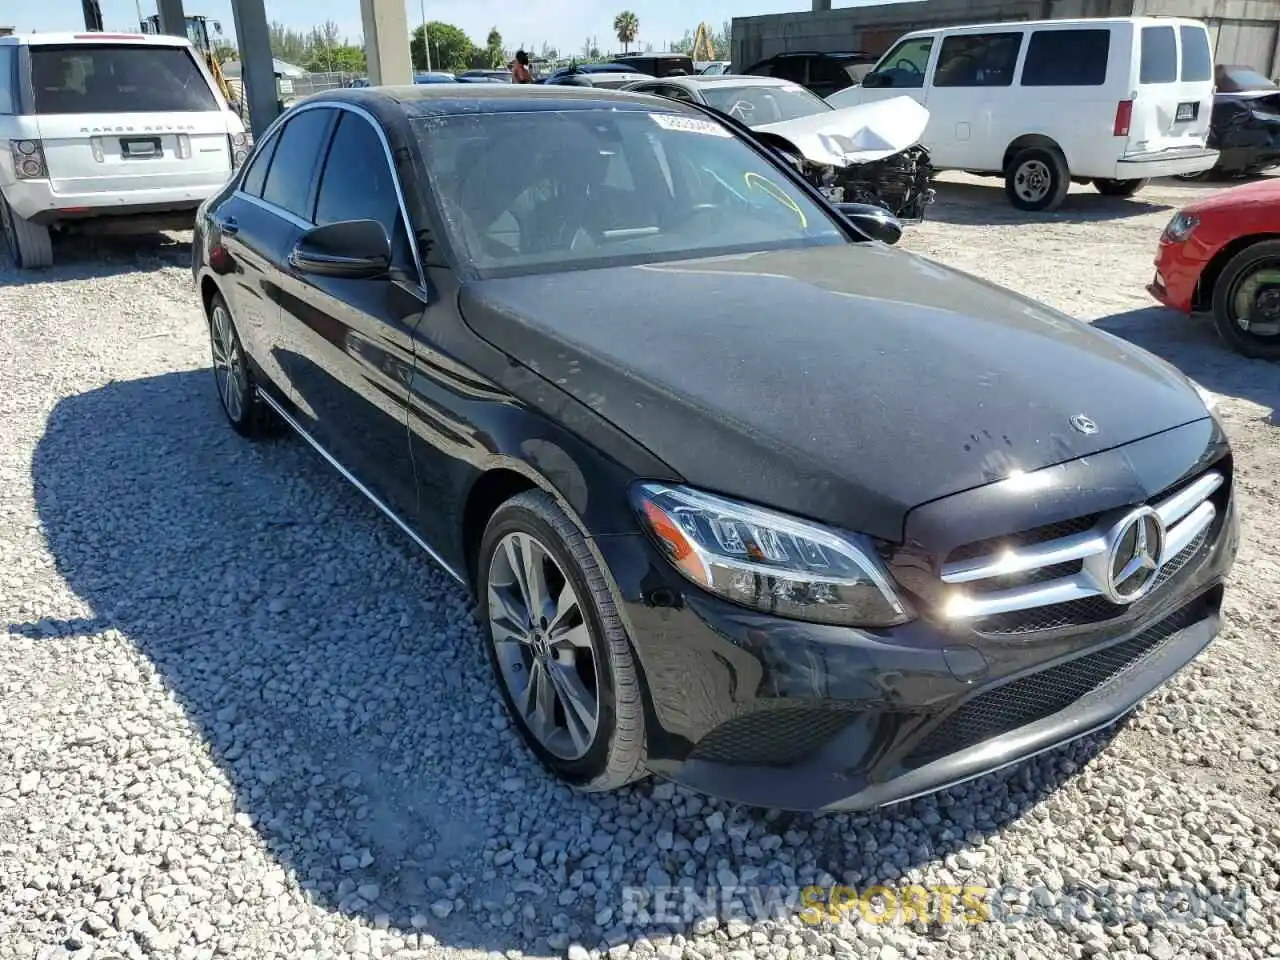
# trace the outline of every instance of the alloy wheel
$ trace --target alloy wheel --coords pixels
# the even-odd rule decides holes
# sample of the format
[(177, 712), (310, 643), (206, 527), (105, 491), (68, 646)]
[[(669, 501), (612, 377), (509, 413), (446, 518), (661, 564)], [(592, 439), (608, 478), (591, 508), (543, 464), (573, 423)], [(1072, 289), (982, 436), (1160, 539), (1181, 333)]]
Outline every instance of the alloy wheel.
[(215, 379), (219, 395), (228, 416), (235, 423), (240, 422), (244, 414), (247, 379), (244, 357), (229, 314), (224, 305), (218, 303), (213, 307), (210, 326), (212, 355)]
[(1047, 164), (1040, 160), (1028, 160), (1019, 166), (1014, 177), (1014, 187), (1019, 197), (1027, 203), (1037, 203), (1044, 199), (1051, 189), (1052, 174)]
[(1243, 331), (1254, 336), (1268, 338), (1280, 336), (1280, 268), (1264, 265), (1258, 269), (1248, 274), (1239, 281), (1233, 292), (1232, 302), (1235, 323)]
[(595, 654), (581, 602), (560, 565), (544, 545), (527, 532), (512, 532), (503, 537), (492, 554), (488, 580), (487, 603), (491, 638), (502, 679), (521, 718), (538, 742), (557, 758), (573, 761), (585, 756), (595, 740), (601, 716)]

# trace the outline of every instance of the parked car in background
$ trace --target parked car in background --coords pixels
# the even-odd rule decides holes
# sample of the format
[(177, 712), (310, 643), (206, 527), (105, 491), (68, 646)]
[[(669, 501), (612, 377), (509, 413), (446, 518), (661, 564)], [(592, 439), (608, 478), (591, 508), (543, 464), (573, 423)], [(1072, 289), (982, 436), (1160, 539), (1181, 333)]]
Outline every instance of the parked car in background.
[(1211, 311), (1217, 330), (1225, 342), (1242, 355), (1280, 362), (1280, 181), (1264, 180), (1213, 193), (1177, 211), (1160, 236), (1155, 262), (1155, 276), (1146, 289), (1162, 303), (1181, 312)]
[(463, 72), (457, 75), (458, 79), (464, 80), (477, 79), (486, 79), (498, 82), (511, 82), (511, 74), (510, 70), (495, 69), (472, 69)]
[(1280, 87), (1249, 67), (1240, 65), (1216, 65), (1215, 70), (1215, 90), (1208, 146), (1219, 151), (1218, 161), (1210, 170), (1183, 175), (1183, 179), (1206, 179), (1216, 176), (1236, 177), (1257, 175), (1280, 164)]
[(214, 386), (231, 427), (248, 436), (283, 420), (473, 594), (494, 681), (519, 736), (552, 774), (584, 790), (616, 789), (650, 772), (744, 804), (800, 810), (862, 809), (921, 795), (1008, 765), (1114, 723), (1199, 654), (1216, 634), (1238, 537), (1230, 446), (1195, 385), (1162, 360), (1075, 319), (930, 260), (872, 240), (772, 153), (704, 107), (594, 88), (463, 84), (322, 92), (272, 124), (245, 168), (199, 214), (192, 267), (210, 333)]
[(743, 74), (774, 77), (795, 83), (824, 98), (858, 84), (876, 62), (876, 55), (863, 52), (790, 52), (769, 57), (754, 64), (745, 70)]
[(628, 84), (621, 89), (706, 105), (751, 128), (758, 139), (777, 149), (831, 200), (876, 204), (905, 221), (921, 221), (935, 195), (931, 184), (933, 172), (927, 151), (917, 143), (929, 116), (926, 110), (908, 98), (860, 107), (839, 109), (795, 83), (767, 77), (738, 75), (697, 75), (689, 77), (651, 78)]
[(414, 84), (456, 83), (457, 79), (453, 73), (440, 71), (431, 71), (427, 72), (415, 72), (413, 79)]
[(1090, 182), (1105, 196), (1133, 196), (1152, 177), (1191, 173), (1212, 168), (1218, 152), (1206, 146), (1212, 105), (1213, 70), (1208, 33), (1203, 22), (1188, 18), (1122, 18), (1013, 22), (918, 31), (904, 36), (881, 58), (860, 84), (829, 97), (833, 105), (846, 106), (908, 94), (929, 108), (931, 119), (923, 140), (937, 167), (1004, 176), (1009, 202), (1027, 211), (1052, 210), (1062, 203), (1071, 182)]
[(548, 77), (537, 81), (537, 84), (565, 86), (582, 86), (615, 89), (640, 80), (646, 79), (648, 75), (634, 70), (623, 64), (581, 64), (558, 69)]
[(243, 125), (186, 38), (157, 35), (92, 33), (71, 34), (50, 33), (0, 37), (0, 229), (19, 268), (45, 268), (53, 263), (52, 235), (69, 232), (152, 232), (165, 229), (190, 229), (198, 204), (219, 190), (250, 150)]
[(695, 68), (698, 75), (714, 76), (732, 72), (732, 66), (730, 61), (712, 61), (701, 64), (695, 62)]
[(627, 53), (614, 56), (613, 62), (629, 67), (639, 73), (659, 77), (674, 75), (692, 75), (696, 72), (690, 57), (685, 54), (670, 52), (644, 52), (642, 53)]

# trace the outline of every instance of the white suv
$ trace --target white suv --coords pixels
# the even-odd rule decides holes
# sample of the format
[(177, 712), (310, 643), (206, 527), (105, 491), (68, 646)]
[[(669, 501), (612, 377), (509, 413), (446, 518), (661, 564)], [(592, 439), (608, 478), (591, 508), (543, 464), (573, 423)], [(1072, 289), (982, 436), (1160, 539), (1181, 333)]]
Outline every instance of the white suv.
[(47, 267), (52, 263), (51, 231), (74, 230), (121, 233), (190, 228), (198, 205), (223, 185), (249, 152), (243, 124), (226, 102), (202, 61), (184, 37), (90, 33), (0, 37), (0, 227), (19, 268)]

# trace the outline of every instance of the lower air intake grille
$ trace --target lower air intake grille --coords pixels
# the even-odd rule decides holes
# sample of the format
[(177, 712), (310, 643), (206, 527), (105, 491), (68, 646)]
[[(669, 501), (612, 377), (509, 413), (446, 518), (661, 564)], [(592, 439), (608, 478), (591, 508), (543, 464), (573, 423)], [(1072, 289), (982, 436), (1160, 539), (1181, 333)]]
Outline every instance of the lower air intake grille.
[(786, 765), (797, 761), (814, 752), (843, 729), (856, 716), (852, 711), (822, 706), (792, 706), (757, 710), (730, 720), (713, 730), (697, 744), (691, 755), (692, 759), (752, 765)]
[(904, 761), (907, 766), (914, 767), (985, 741), (1057, 713), (1081, 698), (1138, 665), (1160, 648), (1170, 636), (1200, 620), (1207, 614), (1203, 600), (1197, 600), (1131, 639), (1009, 683), (979, 695), (964, 703), (929, 733)]

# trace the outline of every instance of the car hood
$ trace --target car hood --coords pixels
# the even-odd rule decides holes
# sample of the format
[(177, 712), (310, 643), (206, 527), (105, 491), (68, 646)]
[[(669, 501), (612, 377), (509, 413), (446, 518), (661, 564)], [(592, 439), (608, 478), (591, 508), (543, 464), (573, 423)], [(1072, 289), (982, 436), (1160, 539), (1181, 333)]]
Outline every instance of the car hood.
[(1276, 214), (1280, 214), (1280, 181), (1269, 178), (1237, 186), (1214, 192), (1204, 199), (1196, 201), (1182, 208), (1184, 213), (1202, 217), (1208, 214), (1224, 214), (1235, 216), (1246, 207), (1271, 208)]
[(903, 96), (867, 104), (841, 108), (792, 120), (753, 126), (754, 130), (780, 137), (792, 144), (796, 152), (812, 162), (839, 167), (876, 161), (898, 153), (919, 142), (929, 119), (929, 111), (910, 97)]
[[(460, 291), (464, 318), (479, 335), (599, 413), (696, 486), (891, 540), (900, 540), (907, 511), (923, 502), (1123, 444), (1209, 415), (1193, 386), (1171, 366), (1124, 341), (983, 281), (884, 245), (864, 243), (469, 282)], [(1090, 418), (1097, 432), (1083, 433), (1071, 424), (1078, 415)]]

